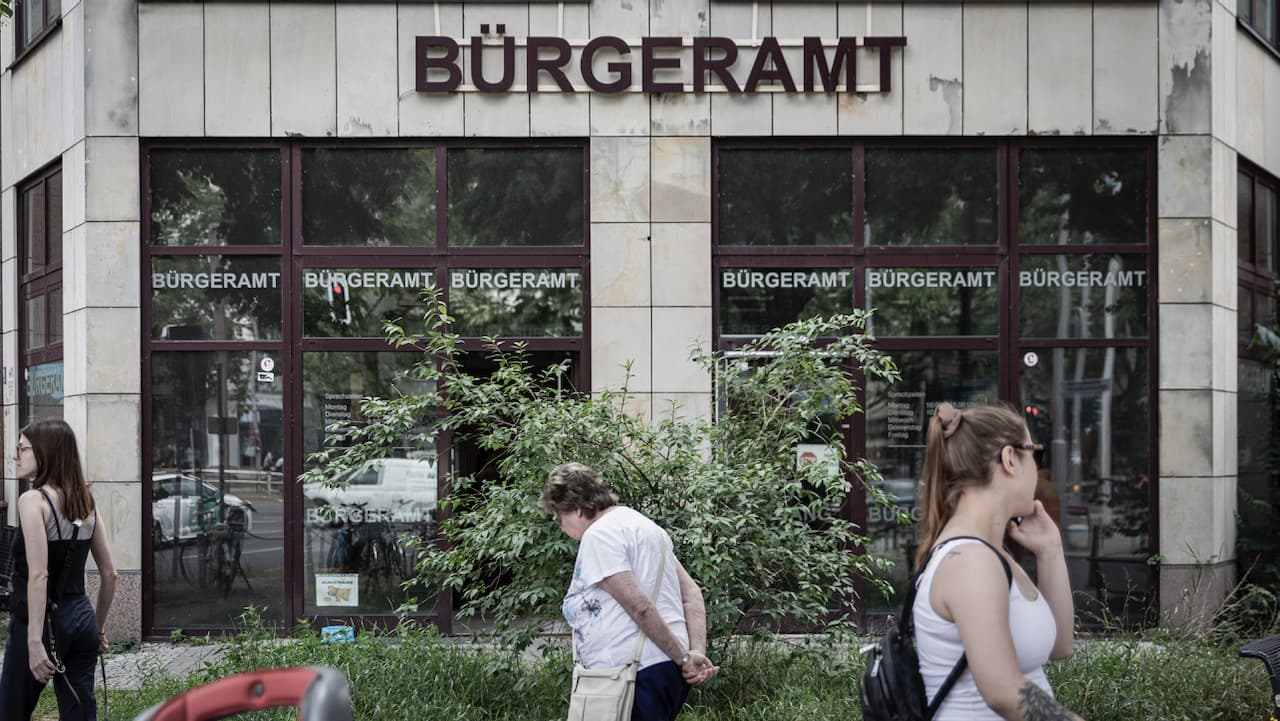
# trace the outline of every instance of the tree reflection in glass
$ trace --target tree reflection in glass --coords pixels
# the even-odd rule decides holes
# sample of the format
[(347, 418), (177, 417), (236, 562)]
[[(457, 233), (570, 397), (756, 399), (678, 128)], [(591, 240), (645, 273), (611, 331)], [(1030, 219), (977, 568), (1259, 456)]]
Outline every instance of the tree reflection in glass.
[(302, 222), (303, 242), (309, 245), (344, 246), (429, 246), (435, 244), (435, 191), (435, 153), (433, 148), (362, 148), (356, 149), (311, 148), (302, 150)]
[(271, 245), (280, 245), (281, 191), (281, 163), (279, 150), (172, 150), (152, 149), (150, 153), (150, 242), (156, 246)]
[(997, 209), (998, 177), (998, 156), (995, 149), (956, 150), (868, 149), (866, 153), (866, 241), (868, 245), (971, 245), (994, 244), (998, 241)]
[(1024, 150), (1019, 155), (1019, 216), (1018, 235), (1020, 243), (1043, 245), (1145, 243), (1147, 239), (1147, 219), (1148, 187), (1146, 149), (1087, 150)]
[(578, 246), (583, 245), (585, 181), (583, 150), (577, 147), (522, 149), (486, 148), (450, 149), (448, 156), (448, 193), (449, 245), (454, 246)]
[(195, 256), (153, 257), (151, 271), (151, 331), (154, 340), (265, 340), (281, 338), (281, 308), (282, 288), (279, 257), (231, 256)]
[(718, 241), (720, 245), (745, 246), (851, 245), (853, 196), (852, 155), (848, 150), (804, 149), (726, 149), (718, 152)]

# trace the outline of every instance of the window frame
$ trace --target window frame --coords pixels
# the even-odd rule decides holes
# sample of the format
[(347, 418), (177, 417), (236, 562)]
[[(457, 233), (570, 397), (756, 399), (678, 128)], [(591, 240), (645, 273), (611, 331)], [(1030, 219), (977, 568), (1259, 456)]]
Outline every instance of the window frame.
[[(212, 140), (202, 138), (185, 140), (143, 139), (140, 153), (141, 199), (142, 357), (142, 449), (153, 448), (153, 356), (159, 353), (228, 351), (276, 353), (283, 361), (275, 371), (295, 380), (284, 385), (282, 402), (287, 416), (294, 417), (284, 430), (283, 477), (295, 478), (303, 471), (304, 356), (310, 352), (422, 352), (414, 347), (394, 348), (382, 337), (305, 336), (301, 281), (304, 270), (387, 268), (433, 270), (444, 299), (448, 299), (447, 271), (451, 268), (485, 269), (558, 267), (579, 269), (582, 286), (582, 334), (575, 337), (502, 337), (503, 344), (519, 341), (532, 353), (554, 351), (578, 354), (573, 381), (578, 388), (590, 388), (590, 154), (588, 140), (552, 138), (527, 140), (443, 139), (330, 140), (326, 139)], [(582, 241), (580, 245), (450, 246), (448, 240), (448, 151), (454, 148), (538, 149), (567, 147), (582, 152)], [(435, 154), (436, 239), (431, 244), (416, 246), (346, 246), (307, 244), (303, 237), (303, 151), (326, 148), (349, 150), (434, 148)], [(280, 152), (280, 243), (273, 245), (158, 245), (151, 243), (151, 156), (154, 151), (187, 152), (266, 150)], [(152, 338), (152, 302), (149, 281), (153, 258), (277, 256), (280, 260), (281, 335), (280, 339), (235, 340), (172, 340)], [(318, 626), (331, 622), (397, 624), (393, 613), (341, 614), (340, 609), (308, 614), (303, 539), (294, 529), (300, 528), (307, 508), (299, 484), (285, 484), (293, 489), (284, 495), (286, 538), (283, 554), (285, 628), (303, 619)], [(165, 638), (175, 628), (155, 625), (155, 551), (150, 533), (143, 533), (143, 631), (147, 638)], [(435, 623), (446, 633), (451, 632), (453, 612), (450, 592), (441, 593), (435, 608), (414, 615), (416, 619)], [(452, 455), (451, 438), (442, 433), (437, 456), (437, 498), (447, 498), (446, 480)], [(488, 350), (483, 338), (466, 337), (457, 346), (463, 354)], [(150, 503), (143, 506), (144, 528), (152, 524)], [(143, 495), (151, 493), (150, 472), (144, 472)], [(198, 632), (226, 629), (202, 625), (185, 627)]]
[(41, 28), (29, 38), (24, 38), (22, 29), (26, 18), (27, 10), (30, 0), (15, 0), (13, 10), (15, 56), (10, 68), (16, 66), (56, 30), (62, 25), (62, 0), (44, 0), (45, 5), (41, 20)]
[[(1267, 323), (1270, 319), (1258, 319), (1253, 307), (1252, 294), (1259, 293), (1270, 296), (1280, 313), (1280, 251), (1280, 180), (1243, 158), (1237, 157), (1237, 182), (1242, 183), (1247, 176), (1252, 185), (1249, 207), (1252, 212), (1250, 218), (1237, 217), (1237, 243), (1241, 234), (1239, 229), (1249, 228), (1250, 253), (1245, 258), (1237, 251), (1237, 313), (1246, 312), (1246, 301), (1250, 319), (1250, 327), (1256, 328), (1259, 323)], [(1267, 188), (1275, 199), (1274, 235), (1269, 239), (1263, 239), (1263, 219), (1257, 199), (1259, 187)], [(1239, 356), (1260, 360), (1268, 360), (1268, 352), (1265, 348), (1251, 347), (1251, 339), (1240, 338), (1237, 334)], [(1259, 263), (1258, 246), (1265, 241), (1270, 243), (1270, 266)]]
[[(1280, 0), (1238, 0), (1236, 17), (1238, 26), (1254, 38), (1276, 57), (1280, 59)], [(1272, 27), (1268, 29), (1259, 27), (1256, 23), (1259, 7), (1270, 4)], [(1248, 4), (1249, 11), (1247, 16), (1239, 11), (1240, 5)]]
[[(53, 315), (50, 299), (56, 293), (61, 301), (63, 288), (62, 263), (63, 254), (59, 252), (56, 262), (46, 262), (39, 271), (26, 272), (25, 268), (29, 254), (28, 229), (30, 220), (23, 200), (26, 193), (43, 185), (44, 236), (42, 240), (46, 259), (50, 258), (49, 250), (54, 243), (62, 244), (62, 213), (60, 208), (57, 214), (59, 220), (57, 232), (53, 232), (49, 221), (52, 216), (48, 188), (51, 180), (56, 177), (61, 181), (61, 160), (59, 159), (28, 177), (17, 188), (18, 276), (18, 352), (20, 381), (18, 416), (20, 424), (25, 425), (30, 408), (27, 393), (26, 375), (36, 366), (63, 360), (63, 332), (55, 343), (50, 341)], [(28, 334), (31, 329), (28, 319), (28, 303), (38, 297), (45, 299), (42, 320), (45, 342), (36, 348), (29, 347)], [(59, 307), (65, 317), (65, 305), (60, 302)]]
[[(712, 291), (713, 347), (721, 354), (737, 354), (750, 338), (722, 333), (720, 272), (724, 268), (790, 269), (844, 267), (853, 268), (852, 308), (865, 308), (867, 270), (886, 267), (947, 267), (998, 268), (998, 322), (995, 335), (937, 336), (904, 336), (877, 338), (876, 347), (891, 354), (907, 351), (998, 351), (999, 399), (1021, 404), (1021, 357), (1028, 351), (1046, 352), (1051, 349), (1140, 348), (1146, 352), (1146, 388), (1151, 410), (1145, 419), (1149, 450), (1146, 472), (1149, 478), (1158, 478), (1158, 375), (1157, 198), (1156, 149), (1152, 138), (868, 138), (782, 138), (712, 139)], [(846, 148), (853, 168), (853, 237), (844, 245), (800, 246), (720, 246), (720, 152), (728, 149), (809, 149), (813, 148)], [(969, 150), (991, 148), (996, 154), (997, 242), (992, 245), (872, 245), (866, 244), (866, 150), (873, 149)], [(1139, 243), (1048, 245), (1018, 243), (1020, 155), (1023, 151), (1054, 150), (1102, 151), (1128, 149), (1145, 151), (1146, 191), (1144, 241)], [(1147, 257), (1146, 335), (1122, 338), (1046, 338), (1021, 335), (1017, 275), (1023, 255), (1084, 255), (1139, 255)], [(867, 423), (865, 413), (849, 419), (845, 439), (846, 457), (863, 458), (867, 456)], [(846, 519), (863, 525), (868, 514), (865, 494), (850, 493), (842, 511)], [(1148, 515), (1148, 548), (1159, 549), (1159, 515)], [(1156, 572), (1148, 575), (1151, 604), (1158, 605), (1159, 589)], [(858, 617), (873, 624), (884, 621), (880, 612), (867, 612), (859, 603)], [(1149, 509), (1159, 508), (1158, 484), (1152, 483), (1147, 490)], [(863, 578), (853, 579), (858, 598), (866, 598), (871, 589)]]

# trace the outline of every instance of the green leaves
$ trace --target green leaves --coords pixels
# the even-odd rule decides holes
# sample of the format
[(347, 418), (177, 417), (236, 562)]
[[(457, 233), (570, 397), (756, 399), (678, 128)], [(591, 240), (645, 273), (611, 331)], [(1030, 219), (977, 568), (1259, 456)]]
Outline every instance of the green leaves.
[[(559, 603), (569, 580), (576, 547), (535, 504), (550, 469), (571, 459), (595, 467), (623, 503), (648, 515), (671, 534), (681, 562), (704, 589), (711, 638), (721, 639), (742, 626), (776, 631), (784, 621), (817, 628), (842, 617), (853, 599), (853, 578), (883, 566), (884, 560), (854, 552), (868, 541), (839, 511), (847, 495), (879, 478), (870, 463), (844, 458), (842, 424), (861, 410), (854, 373), (893, 381), (898, 375), (892, 360), (872, 348), (863, 332), (867, 313), (806, 319), (768, 333), (729, 359), (698, 348), (692, 356), (715, 379), (716, 408), (654, 409), (654, 420), (631, 414), (633, 400), (627, 386), (586, 394), (571, 389), (568, 362), (538, 370), (532, 366), (522, 344), (486, 339), (489, 374), (480, 378), (463, 372), (458, 338), (448, 332), (448, 314), (434, 288), (426, 292), (427, 317), (422, 335), (411, 334), (392, 323), (386, 329), (392, 345), (422, 348), (424, 358), (410, 373), (435, 392), (362, 402), (363, 425), (327, 429), (333, 445), (310, 459), (319, 466), (303, 478), (316, 483), (379, 456), (412, 429), (428, 425), (498, 457), (496, 463), (473, 476), (452, 476), (441, 529), (444, 542), (424, 545), (412, 584), (416, 592), (453, 591), (458, 615), (488, 618), (501, 642), (523, 649), (549, 620), (560, 618)], [(821, 461), (801, 465), (798, 451), (812, 449)], [(872, 488), (873, 502), (889, 499)]]

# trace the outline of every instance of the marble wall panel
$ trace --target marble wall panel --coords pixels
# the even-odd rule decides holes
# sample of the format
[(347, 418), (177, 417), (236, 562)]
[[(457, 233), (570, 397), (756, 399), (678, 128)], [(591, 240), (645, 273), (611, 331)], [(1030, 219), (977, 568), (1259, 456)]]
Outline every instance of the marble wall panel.
[(140, 219), (139, 145), (137, 137), (90, 137), (85, 140), (85, 218), (90, 221), (136, 221)]
[(1043, 5), (1032, 3), (1028, 9), (1028, 131), (1038, 134), (1089, 134), (1092, 130), (1093, 101), (1092, 72), (1093, 38), (1092, 18), (1093, 10), (1089, 4)]
[(204, 7), (198, 4), (164, 4), (142, 3), (138, 9), (139, 132), (146, 136), (199, 136), (204, 132)]
[(1212, 139), (1206, 135), (1197, 136), (1189, 135), (1172, 136), (1168, 135), (1160, 137), (1158, 148), (1159, 188), (1158, 217), (1208, 217), (1212, 208)]
[[(626, 2), (606, 2), (590, 3), (589, 27), (592, 38), (611, 34), (629, 40), (637, 40), (648, 33), (650, 25), (651, 0), (630, 0)], [(662, 0), (654, 0), (655, 3)]]
[(691, 360), (691, 354), (697, 346), (708, 347), (712, 336), (711, 309), (707, 307), (699, 308), (679, 308), (659, 307), (653, 309), (653, 387), (654, 392), (711, 393), (711, 378), (706, 369)]
[(648, 34), (654, 36), (701, 37), (709, 36), (711, 4), (710, 0), (663, 0), (651, 4)]
[(1213, 387), (1213, 344), (1218, 335), (1214, 330), (1213, 306), (1206, 303), (1168, 303), (1160, 305), (1159, 322), (1160, 343), (1166, 349), (1174, 348), (1178, 351), (1161, 353), (1159, 360), (1159, 386), (1163, 389), (1209, 389)]
[[(0, 123), (0, 147), (7, 149), (14, 147), (13, 118), (15, 117), (13, 99), (13, 72), (2, 72), (0, 76), (0, 117), (9, 121)], [(6, 189), (12, 187), (17, 181), (15, 171), (14, 152), (0, 152), (0, 188)]]
[[(744, 85), (755, 57), (755, 48), (749, 46), (750, 42), (773, 34), (773, 13), (768, 6), (760, 3), (726, 3), (716, 2), (710, 9), (710, 35), (731, 38), (740, 44), (738, 61), (729, 69), (740, 87)], [(713, 97), (713, 114), (715, 110), (718, 94)]]
[(1154, 132), (1157, 128), (1159, 113), (1157, 59), (1158, 8), (1155, 3), (1139, 4), (1097, 4), (1093, 12), (1093, 74), (1094, 102), (1093, 131), (1098, 134), (1130, 134)]
[(530, 102), (529, 95), (524, 93), (502, 94), (470, 93), (463, 96), (464, 118), (464, 134), (470, 137), (528, 137), (530, 133)]
[(76, 2), (74, 6), (64, 9), (61, 28), (62, 66), (67, 69), (62, 78), (62, 100), (63, 148), (68, 147), (77, 142), (86, 135), (85, 70), (84, 2)]
[(1237, 227), (1238, 203), (1237, 192), (1238, 178), (1237, 159), (1235, 150), (1215, 136), (1211, 145), (1211, 178), (1212, 182), (1211, 201), (1211, 218), (1232, 227)]
[[(872, 93), (841, 93), (837, 101), (837, 115), (838, 133), (846, 135), (895, 135), (903, 133), (903, 50), (893, 52), (890, 74), (890, 92)], [(843, 3), (838, 6), (838, 36), (898, 36), (902, 34), (903, 5), (899, 3)], [(864, 52), (859, 57), (856, 81), (860, 84), (879, 83), (879, 54)]]
[(656, 222), (711, 222), (711, 150), (709, 138), (662, 137), (652, 139), (651, 146), (652, 157), (651, 168), (652, 219)]
[(1160, 552), (1166, 564), (1199, 564), (1219, 562), (1234, 557), (1234, 549), (1226, 545), (1225, 524), (1216, 520), (1227, 516), (1228, 506), (1233, 511), (1234, 503), (1227, 500), (1219, 487), (1234, 491), (1235, 478), (1217, 477), (1191, 477), (1174, 476), (1161, 478), (1160, 499)]
[(647, 222), (650, 218), (650, 144), (649, 138), (594, 138), (591, 147), (590, 170), (590, 200), (592, 220), (598, 222)]
[(653, 304), (660, 306), (710, 306), (712, 300), (711, 277), (711, 225), (707, 223), (653, 223), (651, 227), (653, 272), (652, 281)]
[(336, 12), (337, 133), (343, 137), (366, 137), (393, 136), (398, 133), (398, 78), (396, 6), (388, 5), (337, 5)]
[(59, 43), (51, 42), (40, 45), (9, 73), (12, 77), (12, 112), (9, 117), (13, 125), (12, 138), (14, 143), (5, 150), (13, 156), (14, 182), (18, 182), (57, 158), (65, 147), (64, 140), (61, 83), (63, 68), (63, 59)]
[(768, 136), (773, 134), (772, 115), (772, 99), (767, 95), (748, 95), (721, 93), (711, 94), (711, 131), (716, 136)]
[(1214, 272), (1215, 258), (1211, 221), (1204, 218), (1162, 219), (1158, 221), (1158, 244), (1160, 252), (1158, 298), (1161, 303), (1210, 303), (1214, 298), (1214, 284), (1217, 280)]
[(84, 2), (84, 85), (86, 135), (138, 135), (138, 0), (121, 0), (117, 2)]
[[(566, 93), (549, 90), (530, 95), (530, 134), (536, 136), (583, 137), (590, 135), (590, 95), (586, 92)], [(560, 5), (532, 5), (528, 7), (530, 35), (561, 37), (572, 42), (589, 38), (589, 5)], [(568, 81), (579, 90), (586, 90), (577, 58), (581, 48), (573, 48), (570, 62), (563, 69)], [(541, 88), (555, 89), (555, 82), (543, 72), (538, 79)]]
[[(1238, 308), (1238, 293), (1237, 289), (1238, 273), (1237, 230), (1218, 222), (1211, 223), (1212, 242), (1212, 293), (1211, 302), (1224, 308), (1234, 310)], [(1163, 238), (1161, 238), (1161, 258), (1164, 258)]]
[[(17, 254), (16, 231), (16, 223), (10, 222), (0, 223), (0, 260), (8, 260), (15, 259)], [(13, 187), (6, 187), (0, 193), (0, 218), (9, 219), (16, 218), (16, 206), (17, 190)], [(8, 284), (8, 278), (0, 280), (0, 288), (10, 288), (14, 286)], [(15, 305), (12, 303), (0, 303), (0, 307)], [(9, 328), (14, 327), (6, 323), (3, 328)]]
[(1265, 102), (1263, 106), (1264, 117), (1263, 128), (1265, 133), (1262, 165), (1272, 175), (1280, 177), (1280, 63), (1273, 59), (1264, 64), (1263, 76)]
[[(93, 274), (93, 269), (86, 265), (86, 257), (88, 250), (88, 234), (90, 226), (114, 225), (110, 223), (82, 223), (64, 231), (62, 239), (63, 245), (64, 270), (63, 277), (64, 282), (62, 303), (65, 314), (88, 306), (87, 294)], [(136, 278), (138, 274), (138, 254), (134, 252), (135, 263), (132, 274)], [(68, 359), (77, 354), (66, 354)]]
[(77, 350), (65, 356), (64, 383), (66, 395), (97, 394), (123, 394), (136, 393), (141, 386), (141, 371), (137, 360), (141, 354), (141, 340), (137, 330), (140, 326), (140, 308), (84, 308), (67, 313), (64, 322), (67, 346)]
[(591, 302), (594, 307), (646, 307), (651, 305), (650, 284), (651, 264), (649, 223), (593, 223), (591, 230)]
[[(802, 47), (783, 47), (783, 55), (793, 81), (801, 93), (780, 93), (773, 96), (774, 135), (835, 135), (837, 128), (837, 94), (803, 93), (804, 57)], [(772, 23), (774, 35), (783, 40), (795, 40), (806, 36), (831, 37), (833, 28), (838, 28), (838, 7), (832, 4), (790, 3), (775, 10)]]
[(206, 133), (211, 136), (266, 136), (271, 134), (271, 9), (267, 3), (210, 3), (205, 6), (205, 71), (204, 80)]
[[(84, 224), (84, 249), (82, 258), (85, 264), (84, 293), (83, 305), (89, 307), (139, 307), (142, 290), (142, 283), (138, 270), (141, 265), (141, 224), (136, 221), (122, 222), (96, 222)], [(139, 333), (135, 327), (132, 335)]]
[(82, 397), (87, 429), (93, 429), (92, 433), (77, 431), (85, 461), (85, 473), (91, 483), (99, 481), (132, 481), (141, 478), (140, 413), (141, 403), (140, 396), (135, 394), (125, 395), (94, 394)]
[[(1235, 394), (1237, 390), (1238, 382), (1238, 345), (1234, 342), (1237, 336), (1236, 315), (1234, 310), (1213, 304), (1211, 311), (1212, 336), (1209, 341), (1212, 357), (1212, 387), (1219, 391)], [(1238, 417), (1232, 416), (1223, 419), (1223, 426), (1236, 426)], [(1230, 453), (1225, 454), (1234, 456), (1238, 450), (1236, 446), (1232, 444)], [(1174, 345), (1169, 347), (1178, 348)]]
[(639, 393), (648, 393), (652, 387), (652, 310), (648, 308), (628, 308), (592, 307), (591, 356), (591, 380), (593, 392), (608, 388), (618, 388), (627, 382), (625, 365), (630, 363), (632, 376), (629, 382), (630, 389)]
[[(637, 92), (627, 92), (612, 94), (592, 92), (588, 95), (590, 99), (590, 131), (592, 136), (648, 136), (650, 129), (650, 95)], [(609, 77), (603, 69), (603, 54), (597, 54), (597, 77)], [(638, 83), (638, 77), (633, 79)]]
[[(131, 570), (140, 569), (142, 565), (142, 547), (141, 530), (144, 526), (142, 514), (142, 494), (140, 481), (99, 478), (91, 478), (92, 490), (101, 518), (110, 535), (114, 561), (118, 570)], [(119, 606), (122, 613), (127, 613), (127, 607), (120, 603), (121, 598), (113, 602), (111, 616), (115, 616)], [(118, 586), (117, 595), (121, 592)]]
[(903, 5), (903, 32), (909, 39), (911, 52), (904, 54), (903, 93), (903, 132), (908, 135), (936, 135), (959, 134), (963, 131), (964, 100), (963, 47), (962, 34), (963, 8), (960, 4), (915, 3)]
[(1266, 115), (1265, 80), (1266, 66), (1273, 62), (1251, 37), (1239, 37), (1244, 31), (1237, 31), (1236, 56), (1236, 95), (1237, 99), (1235, 148), (1239, 154), (1258, 164), (1265, 162), (1266, 132)]
[(659, 420), (672, 417), (700, 419), (707, 422), (712, 419), (714, 399), (712, 393), (654, 393), (652, 401), (654, 419)]
[(711, 94), (673, 93), (664, 93), (652, 96), (650, 103), (650, 134), (657, 136), (705, 136), (711, 133)]
[(1209, 133), (1212, 127), (1211, 110), (1213, 97), (1212, 38), (1212, 0), (1184, 0), (1180, 2), (1159, 3), (1159, 100), (1161, 133)]
[(1028, 13), (1026, 5), (1014, 3), (999, 4), (965, 4), (963, 15), (963, 48), (964, 108), (963, 132), (968, 135), (1023, 135), (1027, 130), (1028, 87)]
[[(529, 35), (529, 14), (527, 5), (506, 3), (463, 4), (463, 37), (470, 41), (471, 37), (483, 36), (485, 40), (480, 70), (485, 81), (492, 82), (504, 81), (503, 73), (504, 65), (502, 43), (504, 38), (523, 39)], [(523, 48), (516, 47), (515, 52), (514, 74), (511, 80), (515, 86), (524, 86), (527, 82)], [(463, 47), (461, 58), (465, 83), (478, 85), (471, 62), (470, 47)], [(484, 37), (481, 32), (482, 25), (489, 25), (490, 34)], [(503, 25), (505, 35), (498, 35), (498, 25)]]
[[(1160, 411), (1159, 446), (1159, 467), (1162, 477), (1172, 475), (1187, 477), (1211, 475), (1213, 470), (1213, 390), (1162, 389), (1157, 393)], [(1162, 492), (1162, 508), (1166, 504)]]
[(416, 88), (416, 75), (414, 57), (415, 37), (419, 35), (441, 35), (454, 38), (463, 37), (463, 17), (461, 5), (447, 4), (438, 6), (401, 4), (397, 8), (398, 22), (399, 94), (398, 98), (399, 132), (406, 136), (462, 136), (464, 126), (464, 94), (417, 93)]
[(569, 93), (548, 92), (531, 94), (529, 98), (529, 116), (530, 136), (584, 137), (589, 135), (591, 99), (587, 93)]
[(337, 133), (336, 110), (336, 6), (277, 3), (272, 5), (270, 14), (271, 46), (271, 134), (278, 136), (300, 134), (306, 136), (332, 137)]
[(1216, 1), (1213, 5), (1212, 52), (1211, 56), (1212, 74), (1212, 93), (1214, 102), (1212, 110), (1212, 134), (1230, 146), (1234, 146), (1237, 121), (1237, 102), (1236, 57), (1237, 27), (1234, 12)]

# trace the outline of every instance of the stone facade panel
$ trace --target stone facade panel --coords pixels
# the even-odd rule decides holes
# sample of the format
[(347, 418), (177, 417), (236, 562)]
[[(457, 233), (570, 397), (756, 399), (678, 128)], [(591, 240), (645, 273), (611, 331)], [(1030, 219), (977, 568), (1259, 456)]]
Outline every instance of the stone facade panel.
[(766, 95), (743, 95), (723, 93), (711, 94), (711, 129), (714, 136), (768, 136), (773, 134), (772, 115), (772, 99)]
[[(1162, 475), (1175, 475), (1183, 477), (1206, 477), (1213, 474), (1213, 391), (1207, 390), (1165, 389), (1162, 382), (1158, 396), (1160, 412), (1159, 445), (1159, 468)], [(1162, 510), (1170, 502), (1162, 493), (1161, 502)]]
[(1212, 174), (1211, 170), (1212, 140), (1208, 135), (1192, 136), (1172, 136), (1160, 136), (1158, 147), (1159, 188), (1157, 217), (1209, 217), (1212, 209)]
[(663, 93), (650, 98), (650, 133), (655, 136), (706, 136), (711, 134), (711, 98), (709, 94)]
[(656, 222), (711, 222), (711, 144), (709, 138), (694, 138), (658, 137), (651, 142), (652, 156), (652, 219)]
[(647, 307), (653, 302), (650, 293), (650, 256), (649, 223), (593, 223), (591, 239), (591, 302), (593, 306), (617, 306)]
[(87, 135), (136, 135), (138, 131), (138, 9), (136, 0), (123, 0), (119, 2), (82, 2), (84, 9), (84, 65), (85, 131)]
[(1114, 5), (1097, 3), (1093, 9), (1093, 74), (1094, 102), (1093, 131), (1097, 134), (1134, 134), (1155, 132), (1157, 128), (1159, 112), (1157, 97), (1157, 6), (1153, 4)]
[(704, 306), (710, 303), (712, 297), (711, 274), (711, 223), (655, 223), (651, 225), (652, 241), (652, 262), (654, 270), (652, 278), (654, 304), (665, 306)]
[[(618, 388), (625, 384), (638, 393), (649, 393), (652, 388), (652, 362), (651, 357), (653, 326), (651, 308), (627, 308), (593, 307), (590, 338), (591, 354), (591, 380), (593, 392), (608, 388)], [(631, 364), (631, 378), (628, 384), (625, 366)]]
[(1035, 134), (1064, 135), (1090, 134), (1092, 130), (1093, 93), (1092, 78), (1092, 23), (1093, 7), (1085, 4), (1053, 6), (1032, 3), (1028, 9), (1028, 110), (1028, 129)]
[(337, 133), (336, 112), (336, 9), (334, 5), (272, 4), (270, 15), (271, 43), (270, 83), (271, 101), (271, 134), (277, 136), (298, 135), (322, 137), (333, 137)]
[[(464, 99), (461, 93), (442, 94), (417, 92), (414, 55), (415, 39), (418, 35), (441, 35), (459, 39), (463, 34), (461, 6), (456, 4), (430, 5), (399, 4), (397, 9), (398, 17), (398, 60), (399, 66), (398, 125), (400, 134), (405, 136), (454, 137), (463, 135), (464, 119)], [(439, 21), (436, 25), (437, 9)]]
[(591, 181), (590, 194), (591, 220), (598, 222), (647, 222), (650, 218), (650, 144), (649, 138), (598, 138), (593, 140), (590, 153)]
[(144, 136), (198, 136), (204, 134), (204, 9), (202, 4), (165, 4), (143, 3), (138, 7), (139, 131)]
[(87, 221), (137, 221), (140, 217), (139, 146), (137, 137), (90, 137), (85, 140), (85, 191), (86, 195), (85, 216)]
[(531, 94), (529, 99), (530, 107), (530, 134), (534, 136), (569, 137), (583, 137), (589, 135), (590, 108), (590, 97), (583, 93), (547, 93)]
[(1158, 293), (1160, 303), (1208, 303), (1214, 300), (1215, 284), (1219, 279), (1214, 272), (1216, 262), (1213, 244), (1213, 231), (1209, 219), (1163, 219), (1158, 222), (1160, 256)]
[[(1161, 478), (1161, 497), (1160, 540), (1161, 554), (1166, 564), (1211, 564), (1234, 559), (1234, 547), (1227, 545), (1228, 535), (1225, 526), (1234, 524), (1234, 502), (1225, 498), (1224, 489), (1235, 490), (1235, 477), (1174, 477)], [(1217, 519), (1232, 519), (1230, 524), (1222, 520), (1207, 522), (1210, 517)]]
[(706, 370), (689, 358), (696, 346), (707, 347), (711, 341), (711, 309), (707, 307), (697, 308), (680, 308), (658, 307), (653, 309), (653, 391), (658, 392), (679, 392), (692, 393), (711, 392), (711, 378)]
[(398, 131), (398, 57), (396, 9), (393, 5), (338, 5), (336, 9), (337, 101), (338, 135), (342, 137), (368, 137), (395, 136)]
[(1213, 341), (1219, 336), (1214, 331), (1212, 306), (1206, 303), (1161, 304), (1159, 316), (1159, 330), (1162, 346), (1179, 349), (1176, 353), (1162, 353), (1159, 359), (1159, 385), (1161, 389), (1209, 389), (1213, 387), (1213, 366), (1214, 356)]
[(1028, 72), (1028, 10), (1024, 4), (1007, 3), (1003, 4), (965, 4), (963, 14), (963, 75), (965, 83), (963, 132), (967, 135), (1020, 135), (1026, 133), (1028, 106), (1027, 88)]
[(83, 224), (86, 220), (86, 140), (82, 140), (71, 146), (64, 154), (62, 160), (62, 186), (63, 196), (62, 223), (64, 230)]
[[(590, 101), (590, 130), (592, 137), (609, 136), (629, 136), (640, 137), (649, 135), (650, 121), (650, 99), (649, 94), (624, 92), (616, 94), (591, 93), (589, 97)], [(603, 74), (604, 70), (597, 70)]]
[(1214, 2), (1212, 11), (1213, 15), (1211, 64), (1213, 73), (1212, 84), (1213, 105), (1211, 122), (1212, 134), (1231, 147), (1235, 145), (1237, 122), (1237, 90), (1236, 67), (1238, 33), (1235, 15), (1220, 2)]
[(495, 95), (479, 93), (470, 93), (463, 96), (464, 118), (464, 133), (469, 137), (528, 137), (530, 133), (530, 100), (527, 94), (520, 93), (505, 95)]
[(271, 41), (270, 6), (263, 4), (207, 3), (205, 7), (205, 62), (204, 79), (206, 132), (212, 136), (269, 136), (272, 131), (271, 62)]
[(1244, 37), (1236, 45), (1236, 95), (1237, 99), (1235, 147), (1239, 154), (1258, 164), (1265, 163), (1266, 127), (1266, 116), (1265, 79), (1267, 66), (1274, 62), (1253, 38)]
[(1211, 32), (1213, 27), (1212, 10), (1213, 0), (1185, 0), (1181, 2), (1163, 2), (1159, 4), (1159, 89), (1160, 133), (1191, 134), (1210, 133), (1212, 126), (1211, 118), (1213, 69)]
[(1275, 176), (1280, 176), (1280, 63), (1269, 57), (1264, 66), (1264, 90), (1265, 102), (1263, 108), (1264, 151), (1261, 162), (1268, 172)]
[(964, 16), (962, 4), (905, 4), (903, 8), (903, 30), (909, 40), (911, 52), (904, 54), (903, 93), (903, 133), (910, 135), (959, 135), (963, 130), (964, 100), (963, 53), (963, 35), (957, 30), (962, 28)]

